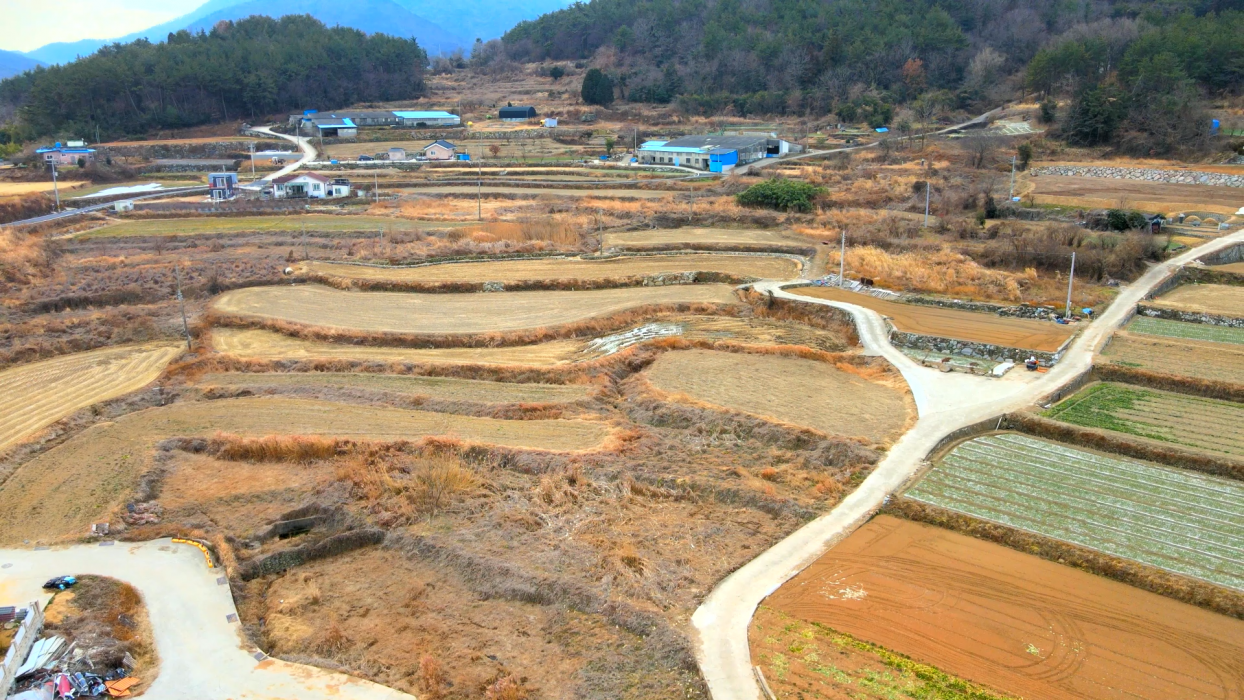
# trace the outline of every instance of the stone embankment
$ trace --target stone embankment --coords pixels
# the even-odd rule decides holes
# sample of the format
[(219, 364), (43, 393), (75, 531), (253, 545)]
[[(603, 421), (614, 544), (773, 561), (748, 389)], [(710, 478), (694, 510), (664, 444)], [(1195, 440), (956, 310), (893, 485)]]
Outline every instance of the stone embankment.
[(1045, 166), (1032, 169), (1034, 175), (1050, 175), (1122, 179), (1179, 184), (1194, 184), (1235, 187), (1244, 187), (1244, 174), (1231, 174), (1186, 170), (1170, 170), (1142, 168), (1077, 166)]

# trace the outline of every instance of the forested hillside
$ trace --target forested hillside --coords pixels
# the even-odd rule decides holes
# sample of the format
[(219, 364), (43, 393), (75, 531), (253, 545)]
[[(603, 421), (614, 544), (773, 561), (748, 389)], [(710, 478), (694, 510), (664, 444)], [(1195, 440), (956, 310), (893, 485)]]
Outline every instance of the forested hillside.
[(16, 112), (24, 136), (94, 136), (97, 126), (102, 138), (196, 125), (216, 120), (246, 118), (308, 107), (330, 109), (358, 102), (412, 99), (424, 95), (423, 72), (427, 56), (415, 41), (339, 27), (329, 28), (310, 16), (287, 16), (277, 21), (263, 16), (218, 24), (208, 33), (178, 32), (159, 45), (143, 40), (105, 47), (93, 55), (70, 64), (32, 71), (0, 82), (0, 117)]
[(741, 112), (828, 113), (846, 106), (852, 112), (877, 110), (876, 102), (903, 103), (930, 91), (949, 91), (936, 97), (968, 108), (986, 103), (991, 89), (1038, 58), (1030, 86), (1045, 91), (1075, 89), (1090, 73), (1100, 78), (1125, 65), (1137, 70), (1145, 58), (1168, 52), (1183, 74), (1210, 90), (1239, 90), (1244, 73), (1244, 24), (1240, 0), (1114, 3), (1090, 0), (714, 0), (592, 0), (518, 25), (504, 36), (506, 54), (516, 60), (598, 58), (612, 68), (620, 90), (631, 100), (665, 102), (681, 97), (685, 108), (710, 112), (728, 104)]

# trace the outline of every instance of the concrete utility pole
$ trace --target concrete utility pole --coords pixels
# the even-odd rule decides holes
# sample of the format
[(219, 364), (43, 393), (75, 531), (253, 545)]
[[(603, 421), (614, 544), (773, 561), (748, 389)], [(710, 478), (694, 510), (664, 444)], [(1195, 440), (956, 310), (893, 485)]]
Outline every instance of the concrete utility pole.
[(187, 316), (185, 310), (184, 299), (181, 287), (181, 283), (180, 266), (175, 266), (176, 290), (176, 298), (179, 302), (181, 315), (183, 323), (183, 329), (186, 339), (187, 351), (191, 351), (191, 338), (188, 326)]
[(923, 227), (927, 228), (928, 224), (930, 207), (930, 197), (931, 181), (926, 179), (926, 199), (924, 215)]
[(54, 160), (51, 163), (54, 187), (55, 205), (55, 210), (59, 212), (61, 208), (58, 189), (56, 164)]
[(1075, 252), (1073, 251), (1071, 255), (1071, 263), (1069, 277), (1068, 290), (1067, 297), (1065, 318), (1070, 321), (1071, 315), (1071, 301), (1075, 267)]
[(482, 161), (477, 161), (477, 220), (482, 222)]
[(841, 233), (840, 263), (839, 282), (839, 287), (841, 288), (845, 286), (844, 282), (845, 264), (845, 227)]
[(252, 168), (252, 180), (254, 180), (256, 175), (255, 170), (255, 163), (254, 159), (255, 149), (255, 144), (253, 140), (249, 144), (250, 159)]
[(1010, 189), (1010, 193), (1008, 199), (1009, 201), (1013, 201), (1014, 195), (1014, 184), (1015, 174), (1016, 156), (1013, 155), (1011, 161)]

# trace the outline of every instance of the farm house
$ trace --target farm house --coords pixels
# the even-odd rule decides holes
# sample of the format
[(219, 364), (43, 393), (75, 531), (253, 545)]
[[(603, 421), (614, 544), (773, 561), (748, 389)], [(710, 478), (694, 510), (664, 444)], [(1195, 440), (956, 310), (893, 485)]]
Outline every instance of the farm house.
[(422, 149), (422, 156), (429, 160), (453, 160), (455, 156), (456, 146), (452, 143), (442, 140), (437, 140)]
[(343, 179), (330, 179), (317, 173), (307, 173), (289, 174), (272, 180), (272, 196), (276, 199), (310, 198), (315, 199), (348, 197), (350, 193), (350, 181)]

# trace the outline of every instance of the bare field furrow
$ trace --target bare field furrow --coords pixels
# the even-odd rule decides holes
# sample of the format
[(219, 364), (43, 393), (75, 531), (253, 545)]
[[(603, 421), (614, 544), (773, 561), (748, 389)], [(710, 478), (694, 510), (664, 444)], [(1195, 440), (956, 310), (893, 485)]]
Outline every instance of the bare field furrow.
[(153, 344), (149, 345), (115, 347), (71, 355), (28, 365), (15, 367), (0, 373), (0, 450), (16, 443), (81, 408), (135, 391), (157, 378), (164, 368), (181, 350), (179, 345)]

